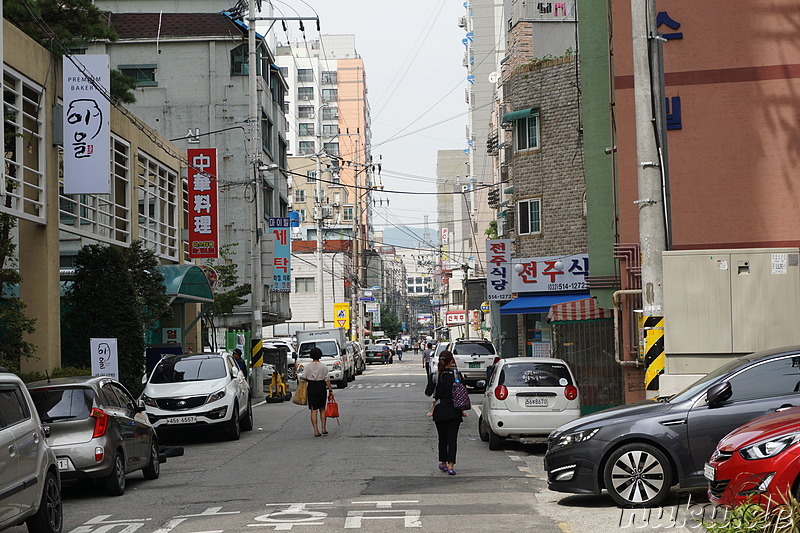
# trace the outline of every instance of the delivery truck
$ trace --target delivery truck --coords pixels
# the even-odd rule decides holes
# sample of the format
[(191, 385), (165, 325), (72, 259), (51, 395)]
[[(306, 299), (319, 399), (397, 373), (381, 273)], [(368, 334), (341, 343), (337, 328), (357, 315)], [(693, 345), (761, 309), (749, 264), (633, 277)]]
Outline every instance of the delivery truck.
[(354, 362), (346, 349), (347, 337), (345, 328), (329, 328), (325, 329), (298, 331), (296, 335), (298, 348), (298, 375), (302, 376), (302, 368), (311, 361), (310, 354), (311, 349), (315, 347), (322, 351), (322, 357), (320, 361), (327, 366), (331, 382), (336, 384), (337, 388), (344, 388), (355, 374)]

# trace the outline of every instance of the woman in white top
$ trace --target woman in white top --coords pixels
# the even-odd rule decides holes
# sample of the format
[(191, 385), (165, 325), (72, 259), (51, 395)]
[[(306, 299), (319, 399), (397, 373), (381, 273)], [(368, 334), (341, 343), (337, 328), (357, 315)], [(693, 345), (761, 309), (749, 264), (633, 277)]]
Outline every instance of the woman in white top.
[[(326, 427), (326, 411), (327, 397), (326, 388), (332, 395), (332, 388), (330, 383), (328, 370), (326, 365), (319, 361), (323, 354), (319, 348), (315, 347), (310, 350), (310, 355), (312, 362), (304, 366), (303, 373), (303, 379), (308, 382), (308, 399), (307, 403), (310, 410), (311, 421), (314, 431), (315, 437), (319, 437), (324, 434), (328, 434)], [(317, 416), (318, 412), (320, 417), (321, 427), (321, 433), (318, 425)]]

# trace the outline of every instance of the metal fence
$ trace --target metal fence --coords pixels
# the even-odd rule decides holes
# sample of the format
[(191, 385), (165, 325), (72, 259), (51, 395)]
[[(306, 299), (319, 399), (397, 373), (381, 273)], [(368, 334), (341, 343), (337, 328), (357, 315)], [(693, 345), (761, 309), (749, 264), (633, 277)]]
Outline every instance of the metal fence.
[(581, 401), (582, 415), (625, 403), (623, 370), (614, 358), (614, 336), (613, 320), (590, 320), (588, 321), (560, 322), (553, 323), (552, 356), (564, 360), (570, 365), (577, 380)]

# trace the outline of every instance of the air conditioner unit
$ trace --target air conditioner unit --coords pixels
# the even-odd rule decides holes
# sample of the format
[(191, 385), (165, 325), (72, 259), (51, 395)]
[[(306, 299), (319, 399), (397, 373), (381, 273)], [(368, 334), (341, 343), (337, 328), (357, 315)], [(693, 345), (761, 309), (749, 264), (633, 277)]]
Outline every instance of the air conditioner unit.
[(333, 207), (331, 206), (322, 206), (322, 218), (325, 219), (332, 219), (334, 218), (334, 214)]
[(340, 202), (333, 202), (332, 205), (334, 207), (340, 207)]
[(462, 28), (466, 28), (467, 25), (467, 21), (465, 16), (461, 16), (460, 18), (459, 16), (457, 23), (458, 27)]

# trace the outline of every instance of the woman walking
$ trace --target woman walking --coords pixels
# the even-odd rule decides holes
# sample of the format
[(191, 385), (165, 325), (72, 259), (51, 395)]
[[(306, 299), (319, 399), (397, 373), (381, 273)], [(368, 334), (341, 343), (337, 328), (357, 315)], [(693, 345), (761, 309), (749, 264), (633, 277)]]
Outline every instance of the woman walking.
[(456, 475), (454, 468), (456, 460), (457, 442), (459, 427), (466, 413), (453, 406), (452, 389), (458, 373), (453, 355), (450, 351), (444, 351), (440, 353), (436, 378), (426, 386), (426, 396), (433, 396), (435, 400), (432, 417), (437, 429), (439, 440), (438, 446), (439, 468), (442, 472), (446, 472), (450, 475)]
[[(306, 364), (303, 370), (303, 379), (308, 382), (308, 399), (307, 403), (310, 410), (311, 423), (314, 430), (315, 437), (320, 437), (321, 435), (328, 434), (326, 427), (326, 412), (327, 394), (333, 392), (329, 378), (329, 374), (326, 365), (319, 361), (322, 356), (322, 352), (319, 348), (315, 347), (310, 350), (311, 363)], [(319, 427), (317, 417), (318, 413), (320, 421)]]

